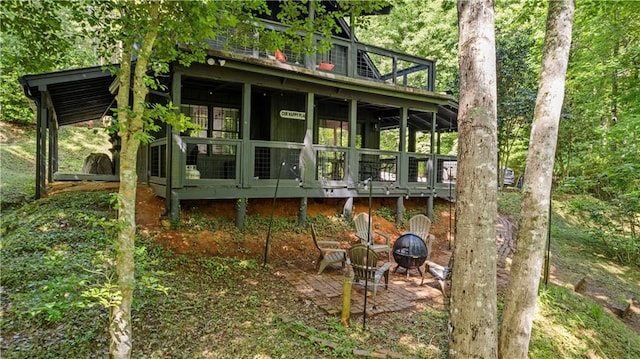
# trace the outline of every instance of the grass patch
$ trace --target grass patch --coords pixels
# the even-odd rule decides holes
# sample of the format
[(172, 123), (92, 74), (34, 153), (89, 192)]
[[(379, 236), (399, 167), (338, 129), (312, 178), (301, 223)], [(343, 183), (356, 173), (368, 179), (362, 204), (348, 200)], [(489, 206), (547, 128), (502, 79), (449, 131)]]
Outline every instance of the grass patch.
[(554, 285), (550, 285), (546, 290), (541, 291), (538, 302), (539, 310), (535, 319), (529, 353), (530, 358), (640, 358), (640, 336), (602, 308), (602, 305), (588, 298), (574, 293), (566, 288)]
[[(0, 138), (2, 142), (0, 149), (0, 193), (0, 211), (15, 207), (33, 199), (35, 194), (35, 177), (36, 133), (34, 124), (21, 124), (0, 122)], [(66, 126), (60, 128), (59, 137), (59, 172), (81, 172), (86, 156), (93, 152), (109, 153), (110, 144), (106, 133), (100, 128), (93, 129), (84, 127)]]

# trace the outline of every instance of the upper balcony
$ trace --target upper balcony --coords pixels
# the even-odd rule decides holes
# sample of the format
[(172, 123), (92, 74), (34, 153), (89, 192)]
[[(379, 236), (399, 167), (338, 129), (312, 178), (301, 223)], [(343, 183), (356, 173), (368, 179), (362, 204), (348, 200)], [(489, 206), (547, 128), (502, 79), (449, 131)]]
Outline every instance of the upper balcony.
[[(435, 92), (435, 63), (431, 60), (389, 50), (379, 47), (358, 42), (354, 37), (348, 38), (333, 36), (329, 39), (314, 33), (312, 41), (316, 44), (329, 40), (331, 47), (327, 52), (308, 55), (293, 51), (289, 48), (285, 48), (272, 52), (260, 50), (256, 47), (234, 45), (229, 36), (221, 35), (215, 39), (208, 41), (210, 48), (216, 50), (224, 50), (256, 58), (268, 59), (277, 62), (284, 62), (288, 64), (308, 69), (341, 75), (356, 79), (360, 79), (420, 89)], [(285, 32), (287, 27), (279, 23), (268, 20), (263, 20), (265, 29), (280, 32)], [(343, 22), (343, 29), (348, 30), (348, 26)]]

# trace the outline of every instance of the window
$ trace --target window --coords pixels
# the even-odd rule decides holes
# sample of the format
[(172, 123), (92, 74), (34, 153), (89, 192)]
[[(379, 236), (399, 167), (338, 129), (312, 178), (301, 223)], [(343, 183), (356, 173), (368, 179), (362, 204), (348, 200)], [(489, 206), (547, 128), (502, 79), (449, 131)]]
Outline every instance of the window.
[[(236, 139), (240, 138), (240, 111), (236, 108), (229, 108), (210, 105), (195, 105), (188, 104), (180, 106), (182, 113), (190, 117), (193, 123), (201, 128), (195, 133), (195, 137), (202, 138), (227, 139)], [(196, 145), (189, 145), (187, 157), (187, 164), (193, 164), (196, 160), (198, 154), (205, 154), (209, 155), (218, 154), (234, 154), (233, 146), (223, 146), (200, 143)]]
[(199, 126), (201, 130), (196, 133), (195, 137), (206, 138), (240, 139), (240, 111), (236, 108), (231, 108), (202, 105), (189, 105), (181, 105), (182, 113), (190, 117), (193, 123)]
[(208, 106), (200, 105), (181, 105), (181, 112), (186, 115), (190, 117), (192, 122), (200, 127), (200, 131), (195, 134), (195, 138), (196, 137), (206, 138), (207, 136), (209, 126), (208, 125)]
[(240, 110), (233, 108), (213, 107), (213, 121), (211, 137), (215, 138), (234, 139), (239, 139)]

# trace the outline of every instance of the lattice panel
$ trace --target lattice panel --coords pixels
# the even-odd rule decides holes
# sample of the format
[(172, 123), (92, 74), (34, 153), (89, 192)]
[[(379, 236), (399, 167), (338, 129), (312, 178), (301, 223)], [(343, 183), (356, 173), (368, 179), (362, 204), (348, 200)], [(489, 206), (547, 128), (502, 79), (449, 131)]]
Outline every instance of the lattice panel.
[(335, 181), (343, 181), (345, 178), (345, 165), (346, 153), (343, 151), (318, 151), (316, 161), (317, 165), (316, 170), (316, 180)]
[(300, 179), (300, 166), (299, 162), (300, 154), (300, 149), (273, 148), (265, 147), (255, 147), (254, 179), (277, 179), (279, 174), (281, 179)]
[(159, 177), (163, 178), (166, 177), (166, 145), (157, 146), (151, 147), (150, 156), (150, 175), (155, 177)]
[(375, 181), (390, 182), (396, 181), (397, 175), (397, 157), (394, 155), (382, 155), (360, 154), (359, 163), (359, 179), (361, 182), (370, 178)]

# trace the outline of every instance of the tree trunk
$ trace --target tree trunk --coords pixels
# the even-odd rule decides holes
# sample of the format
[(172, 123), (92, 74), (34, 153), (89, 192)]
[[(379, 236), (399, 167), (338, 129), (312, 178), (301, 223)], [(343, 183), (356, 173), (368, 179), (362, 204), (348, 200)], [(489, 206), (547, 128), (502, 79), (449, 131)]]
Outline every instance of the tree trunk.
[(456, 215), (457, 221), (457, 236), (453, 255), (455, 260), (453, 265), (450, 310), (449, 358), (497, 358), (496, 255), (497, 178), (497, 151), (496, 64), (493, 2), (489, 0), (458, 1), (459, 34), (460, 100), (458, 117), (459, 127), (459, 148)]
[(135, 264), (134, 259), (136, 224), (135, 220), (137, 181), (137, 155), (140, 144), (139, 134), (144, 131), (144, 124), (143, 117), (148, 89), (145, 83), (146, 71), (152, 49), (157, 37), (159, 3), (152, 3), (149, 8), (149, 18), (153, 20), (150, 29), (145, 33), (136, 59), (132, 93), (133, 94), (131, 111), (129, 111), (130, 76), (131, 72), (131, 49), (134, 44), (130, 44), (125, 49), (120, 70), (120, 80), (117, 98), (119, 110), (117, 116), (121, 140), (120, 169), (120, 183), (118, 197), (118, 233), (116, 253), (116, 266), (121, 301), (112, 308), (110, 328), (111, 341), (110, 346), (110, 353), (113, 358), (126, 359), (131, 358), (132, 344), (131, 309), (135, 279)]
[(549, 209), (554, 161), (559, 121), (563, 102), (566, 73), (570, 47), (574, 6), (574, 0), (550, 1), (549, 6), (543, 58), (539, 87), (534, 114), (534, 121), (532, 129), (524, 179), (524, 196), (521, 213), (522, 217), (517, 236), (517, 244), (506, 294), (500, 341), (500, 357), (507, 359), (526, 359), (531, 332), (549, 222)]

